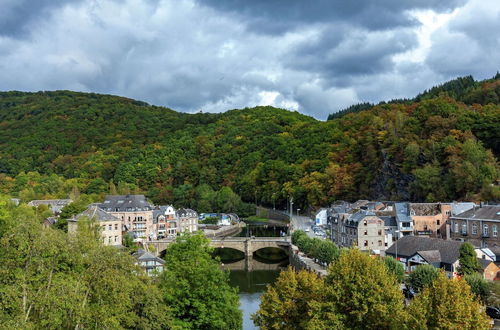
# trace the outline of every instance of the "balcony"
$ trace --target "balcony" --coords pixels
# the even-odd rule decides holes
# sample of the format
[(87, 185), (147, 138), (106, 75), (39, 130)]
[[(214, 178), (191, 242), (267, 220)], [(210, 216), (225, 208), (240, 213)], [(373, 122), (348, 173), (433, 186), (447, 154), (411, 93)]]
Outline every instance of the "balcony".
[(484, 238), (489, 238), (490, 237), (489, 233), (482, 233), (481, 237)]
[(461, 232), (462, 236), (466, 236), (469, 234), (466, 232), (462, 232), (462, 234)]

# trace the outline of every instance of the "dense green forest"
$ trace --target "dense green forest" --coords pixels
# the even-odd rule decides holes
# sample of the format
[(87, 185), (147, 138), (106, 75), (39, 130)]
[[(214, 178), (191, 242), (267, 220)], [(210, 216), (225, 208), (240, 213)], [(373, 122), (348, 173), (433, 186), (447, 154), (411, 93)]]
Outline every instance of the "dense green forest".
[(429, 90), (410, 100), (396, 100), (376, 105), (364, 104), (324, 122), (295, 112), (269, 107), (248, 108), (217, 114), (205, 113), (187, 114), (121, 97), (64, 91), (30, 93), (18, 92), (0, 92), (0, 191), (23, 198), (64, 197), (71, 193), (100, 194), (108, 192), (143, 192), (156, 203), (172, 203), (205, 211), (220, 209), (236, 211), (247, 206), (244, 202), (285, 207), (288, 196), (293, 196), (296, 207), (319, 206), (338, 199), (378, 198), (400, 200), (433, 201), (458, 200), (500, 200), (498, 156), (500, 152), (500, 75), (479, 83), (470, 77), (460, 78)]

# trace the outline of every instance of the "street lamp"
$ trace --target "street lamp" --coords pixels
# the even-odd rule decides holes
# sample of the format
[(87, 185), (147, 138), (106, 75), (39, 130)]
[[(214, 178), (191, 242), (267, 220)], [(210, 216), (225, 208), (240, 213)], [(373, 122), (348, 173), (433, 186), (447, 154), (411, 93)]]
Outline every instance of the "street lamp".
[(300, 207), (299, 209), (298, 207), (297, 212), (297, 216), (299, 216)]

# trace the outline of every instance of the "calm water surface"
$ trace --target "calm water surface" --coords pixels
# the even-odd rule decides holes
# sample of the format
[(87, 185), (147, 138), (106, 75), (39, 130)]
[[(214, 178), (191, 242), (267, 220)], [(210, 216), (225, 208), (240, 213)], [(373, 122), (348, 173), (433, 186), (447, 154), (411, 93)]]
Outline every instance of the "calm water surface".
[(253, 271), (249, 272), (243, 271), (230, 271), (230, 282), (231, 286), (239, 288), (240, 306), (243, 312), (243, 329), (258, 329), (253, 323), (250, 316), (258, 310), (260, 302), (260, 297), (265, 290), (268, 283), (269, 284), (274, 283), (279, 274), (279, 270), (267, 270), (263, 271)]

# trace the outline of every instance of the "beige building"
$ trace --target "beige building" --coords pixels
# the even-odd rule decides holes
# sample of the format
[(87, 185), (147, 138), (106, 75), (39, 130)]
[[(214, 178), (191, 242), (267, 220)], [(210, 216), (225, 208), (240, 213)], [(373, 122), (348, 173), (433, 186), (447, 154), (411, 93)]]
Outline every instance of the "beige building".
[(193, 233), (191, 232), (196, 232), (198, 229), (198, 215), (196, 211), (189, 209), (180, 209), (176, 211), (177, 220), (178, 222), (177, 226), (177, 230), (179, 233), (188, 232)]
[(439, 238), (447, 238), (446, 229), (446, 225), (451, 214), (451, 204), (435, 203), (410, 203), (410, 216), (413, 221), (414, 236), (423, 236)]
[(124, 226), (124, 231), (131, 232), (136, 239), (141, 240), (152, 239), (156, 237), (156, 227), (153, 222), (153, 207), (146, 199), (144, 195), (107, 195), (103, 203), (99, 205), (104, 211), (120, 219)]
[(357, 213), (351, 214), (345, 214), (335, 219), (333, 225), (335, 233), (332, 238), (337, 245), (346, 247), (357, 246), (360, 250), (371, 251), (377, 254), (386, 249), (386, 239), (385, 224), (384, 220), (369, 211), (358, 211)]
[(104, 245), (111, 245), (116, 246), (122, 244), (122, 221), (114, 216), (105, 212), (96, 205), (91, 205), (88, 209), (74, 217), (68, 220), (68, 233), (73, 233), (77, 231), (78, 226), (78, 222), (84, 219), (92, 219), (97, 222), (97, 225), (101, 226), (101, 233)]

